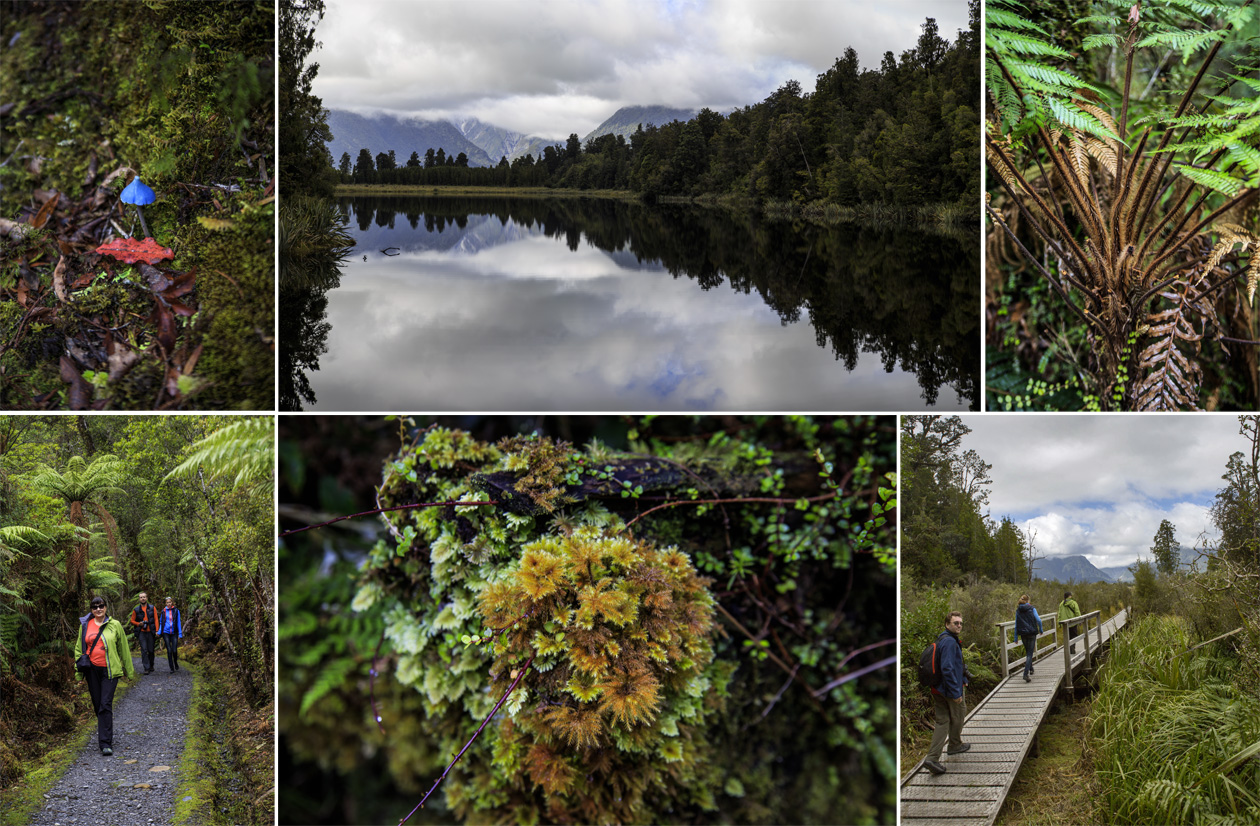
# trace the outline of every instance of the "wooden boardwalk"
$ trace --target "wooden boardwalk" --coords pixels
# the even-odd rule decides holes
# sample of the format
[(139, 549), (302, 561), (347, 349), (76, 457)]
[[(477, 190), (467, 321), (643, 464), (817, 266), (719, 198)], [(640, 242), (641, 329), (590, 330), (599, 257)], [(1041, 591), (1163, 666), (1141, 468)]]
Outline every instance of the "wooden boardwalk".
[(1069, 665), (1074, 676), (1091, 667), (1095, 654), (1127, 620), (1127, 608), (1102, 624), (1087, 621), (1096, 614), (1080, 618), (1087, 626), (1088, 646), (1079, 635), (1072, 642), (1076, 649), (1075, 655), (1065, 655), (1062, 645), (1038, 650), (1031, 682), (1022, 681), (1022, 659), (1011, 668), (1017, 669), (970, 711), (964, 722), (962, 737), (972, 748), (963, 754), (941, 756), (948, 773), (935, 777), (918, 762), (903, 779), (900, 788), (900, 826), (989, 826), (993, 824), (1023, 761), (1033, 746), (1035, 735), (1059, 688), (1072, 686), (1066, 675)]

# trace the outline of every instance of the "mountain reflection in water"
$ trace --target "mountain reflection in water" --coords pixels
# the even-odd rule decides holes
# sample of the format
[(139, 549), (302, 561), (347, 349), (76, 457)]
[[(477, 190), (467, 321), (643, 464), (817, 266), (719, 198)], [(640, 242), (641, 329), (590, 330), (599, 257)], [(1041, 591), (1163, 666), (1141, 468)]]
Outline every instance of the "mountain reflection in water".
[(907, 230), (771, 222), (715, 210), (579, 198), (545, 199), (355, 197), (338, 201), (357, 245), (333, 277), (281, 276), (281, 408), (340, 410), (576, 410), (875, 411), (978, 409), (979, 244)]

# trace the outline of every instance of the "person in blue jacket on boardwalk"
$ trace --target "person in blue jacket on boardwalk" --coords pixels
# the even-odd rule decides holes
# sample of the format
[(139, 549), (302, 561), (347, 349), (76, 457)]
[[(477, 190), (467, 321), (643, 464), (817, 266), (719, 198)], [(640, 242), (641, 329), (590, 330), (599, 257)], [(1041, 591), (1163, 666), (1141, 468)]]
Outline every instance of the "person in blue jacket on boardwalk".
[(1016, 612), (1016, 624), (1015, 631), (1024, 647), (1026, 654), (1023, 677), (1025, 682), (1031, 682), (1031, 676), (1034, 672), (1033, 661), (1036, 650), (1037, 635), (1043, 632), (1042, 622), (1028, 595), (1022, 594)]
[(179, 610), (175, 608), (173, 598), (168, 596), (165, 600), (165, 606), (159, 615), (159, 629), (166, 647), (168, 663), (171, 673), (178, 671), (178, 639), (182, 639), (182, 618)]
[(939, 686), (932, 687), (931, 691), (935, 712), (935, 727), (930, 748), (923, 765), (934, 775), (944, 774), (947, 770), (939, 761), (948, 741), (947, 754), (958, 754), (968, 751), (972, 746), (962, 741), (962, 728), (966, 713), (964, 694), (968, 676), (963, 660), (960, 639), (963, 622), (961, 613), (955, 611), (948, 614), (945, 630), (938, 638), (938, 646), (941, 680)]

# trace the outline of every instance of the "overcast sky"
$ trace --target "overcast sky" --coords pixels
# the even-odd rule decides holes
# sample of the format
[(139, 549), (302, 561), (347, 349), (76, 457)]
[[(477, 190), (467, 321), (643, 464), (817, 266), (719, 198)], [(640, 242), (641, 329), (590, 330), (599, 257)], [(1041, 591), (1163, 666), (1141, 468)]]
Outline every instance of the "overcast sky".
[(811, 92), (816, 80), (851, 45), (865, 68), (877, 69), (886, 50), (899, 54), (914, 47), (926, 17), (936, 18), (939, 35), (952, 43), (968, 24), (966, 0), (508, 0), (406, 0), (326, 0), (326, 14), (315, 33), (322, 46), (311, 58), (321, 64), (314, 90), (327, 108), (388, 112), (432, 118), (471, 115), (489, 123), (523, 133), (562, 141), (569, 133), (587, 134), (624, 105), (660, 105), (683, 108), (709, 107), (720, 112), (759, 102), (791, 78)]
[(1231, 415), (1175, 415), (1109, 416), (984, 414), (961, 417), (972, 432), (963, 439), (963, 450), (973, 449), (991, 466), (990, 511), (995, 521), (1009, 515), (1024, 531), (1035, 530), (1037, 550), (1048, 556), (1083, 554), (1097, 567), (1128, 566), (1140, 555), (1150, 560), (1154, 537), (1163, 518), (1176, 525), (1176, 537), (1182, 546), (1198, 545), (1201, 533), (1217, 535), (1207, 510), (1221, 488), (1228, 458), (1234, 451), (1248, 451), (1250, 442), (1239, 434), (1238, 418)]

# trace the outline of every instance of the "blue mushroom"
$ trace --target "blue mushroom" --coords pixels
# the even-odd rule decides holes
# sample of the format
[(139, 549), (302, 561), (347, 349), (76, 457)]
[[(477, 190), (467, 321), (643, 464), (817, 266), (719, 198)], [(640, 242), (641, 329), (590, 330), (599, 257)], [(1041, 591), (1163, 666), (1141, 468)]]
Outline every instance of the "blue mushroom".
[(123, 189), (121, 196), (121, 202), (135, 206), (141, 225), (146, 237), (153, 237), (143, 216), (141, 206), (150, 204), (155, 201), (155, 193), (150, 187), (145, 185), (137, 175), (128, 186)]

